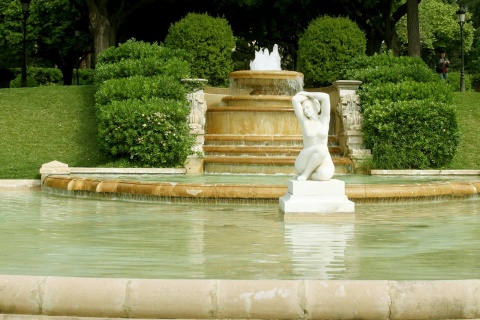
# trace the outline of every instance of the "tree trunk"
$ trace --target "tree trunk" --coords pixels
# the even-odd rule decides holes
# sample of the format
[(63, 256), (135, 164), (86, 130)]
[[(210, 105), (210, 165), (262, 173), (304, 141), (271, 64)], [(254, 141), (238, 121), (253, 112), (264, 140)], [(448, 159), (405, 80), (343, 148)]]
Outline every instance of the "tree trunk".
[(419, 27), (419, 14), (418, 10), (419, 0), (407, 0), (407, 21), (408, 43), (408, 55), (412, 57), (420, 57), (421, 53), (421, 47)]
[(396, 21), (390, 17), (385, 20), (385, 34), (384, 32), (387, 49), (392, 50), (393, 52), (396, 56), (400, 56), (402, 49), (401, 41), (397, 33), (396, 28)]
[(86, 0), (87, 6), (89, 10), (89, 19), (90, 23), (89, 25), (93, 38), (93, 51), (92, 68), (95, 65), (97, 56), (105, 49), (116, 44), (116, 34), (118, 30), (118, 21), (109, 15), (107, 8), (108, 0)]

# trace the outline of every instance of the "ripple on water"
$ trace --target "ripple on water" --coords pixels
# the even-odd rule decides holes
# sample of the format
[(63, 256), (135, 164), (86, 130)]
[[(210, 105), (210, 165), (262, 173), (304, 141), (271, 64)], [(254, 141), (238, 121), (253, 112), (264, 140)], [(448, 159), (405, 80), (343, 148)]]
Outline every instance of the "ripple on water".
[(39, 192), (0, 192), (0, 274), (151, 278), (232, 279), (466, 279), (480, 278), (480, 220), (479, 216), (480, 200), (471, 199), (399, 204), (356, 204), (355, 219), (284, 223), (275, 204), (245, 205), (168, 204), (72, 198), (43, 194)]

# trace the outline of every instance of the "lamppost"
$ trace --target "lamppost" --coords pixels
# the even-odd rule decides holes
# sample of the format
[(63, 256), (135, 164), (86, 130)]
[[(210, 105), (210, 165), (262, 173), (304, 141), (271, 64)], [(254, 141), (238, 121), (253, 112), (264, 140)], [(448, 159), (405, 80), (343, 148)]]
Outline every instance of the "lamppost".
[(21, 0), (23, 17), (23, 52), (22, 57), (21, 78), (21, 87), (26, 87), (27, 85), (27, 81), (26, 60), (26, 24), (29, 14), (29, 7), (31, 0)]
[(461, 92), (465, 92), (465, 84), (464, 63), (464, 44), (463, 27), (464, 29), (466, 11), (464, 7), (460, 6), (459, 10), (456, 12), (457, 16), (457, 20), (460, 27), (461, 45), (461, 64), (460, 85), (460, 90)]
[(79, 79), (78, 68), (79, 64), (78, 57), (78, 39), (80, 35), (80, 31), (79, 30), (75, 30), (75, 65), (76, 69), (75, 80), (75, 85), (79, 85)]

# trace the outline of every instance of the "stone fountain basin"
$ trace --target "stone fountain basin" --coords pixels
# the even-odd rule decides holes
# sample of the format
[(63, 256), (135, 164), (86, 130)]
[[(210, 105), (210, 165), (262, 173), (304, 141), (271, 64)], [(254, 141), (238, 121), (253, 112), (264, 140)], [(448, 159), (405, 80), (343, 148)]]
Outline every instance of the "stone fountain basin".
[(272, 95), (283, 95), (292, 96), (303, 89), (303, 81), (304, 77), (302, 73), (294, 71), (256, 70), (244, 70), (232, 72), (230, 75), (231, 84), (230, 88), (235, 95), (235, 90), (244, 89), (251, 89), (251, 95), (257, 95), (261, 94)]

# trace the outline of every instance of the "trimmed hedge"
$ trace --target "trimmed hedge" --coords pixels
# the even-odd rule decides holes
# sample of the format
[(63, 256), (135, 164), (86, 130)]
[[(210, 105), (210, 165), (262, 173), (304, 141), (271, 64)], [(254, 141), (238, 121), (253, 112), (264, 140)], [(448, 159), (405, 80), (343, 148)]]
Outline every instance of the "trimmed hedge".
[(185, 100), (186, 88), (172, 77), (164, 75), (153, 77), (148, 77), (137, 75), (125, 78), (116, 79), (116, 78), (104, 81), (97, 91), (95, 97), (97, 105), (105, 105), (114, 101), (120, 101), (130, 99), (144, 99), (154, 97), (179, 100)]
[(373, 161), (380, 169), (417, 169), (440, 168), (451, 162), (460, 141), (460, 135), (455, 107), (451, 105), (430, 100), (409, 100), (411, 101), (387, 102), (377, 102), (364, 111), (364, 120), (363, 129), (365, 145), (373, 151)]
[(178, 167), (183, 166), (188, 155), (192, 154), (192, 149), (196, 138), (190, 135), (187, 120), (190, 109), (186, 98), (187, 90), (180, 80), (185, 77), (189, 77), (190, 69), (189, 62), (181, 57), (188, 57), (184, 52), (167, 48), (154, 44), (130, 40), (116, 48), (109, 48), (99, 55), (95, 79), (98, 89), (95, 95), (99, 128), (99, 136), (102, 146), (111, 154), (122, 159), (127, 159), (132, 166), (155, 167)]
[(206, 14), (201, 14), (189, 13), (186, 17), (171, 25), (165, 40), (165, 45), (168, 47), (186, 50), (192, 58), (192, 77), (203, 78), (208, 80), (210, 86), (228, 86), (229, 75), (233, 70), (233, 62), (232, 53), (235, 46), (235, 39), (231, 28), (226, 19), (222, 18), (214, 18)]
[(185, 100), (163, 99), (155, 97), (142, 100), (138, 99), (131, 99), (120, 101), (114, 101), (100, 108), (99, 117), (99, 134), (102, 138), (101, 143), (105, 149), (115, 156), (127, 157), (131, 162), (141, 165), (160, 167), (176, 167), (184, 164), (187, 157), (191, 152), (192, 145), (186, 118), (189, 112), (189, 106)]
[(340, 79), (347, 62), (359, 55), (364, 55), (366, 50), (366, 40), (365, 35), (355, 23), (348, 18), (323, 16), (311, 22), (304, 34), (300, 37), (298, 45), (298, 70), (304, 74), (305, 78), (305, 85), (312, 87), (327, 86)]
[(453, 104), (453, 95), (452, 88), (418, 58), (402, 57), (395, 57), (390, 53), (368, 57), (357, 57), (350, 62), (344, 78), (363, 81), (359, 93), (364, 120), (362, 128), (365, 146), (372, 151), (373, 166), (378, 169), (417, 169), (442, 168), (451, 162), (459, 145), (461, 134), (458, 126), (456, 110)]
[(436, 82), (440, 81), (438, 75), (431, 70), (420, 58), (404, 57), (397, 57), (390, 53), (385, 54), (377, 54), (373, 56), (359, 56), (354, 58), (349, 62), (343, 75), (343, 79), (350, 79), (359, 80), (366, 84), (379, 86), (391, 82), (395, 83), (403, 81), (426, 82)]

